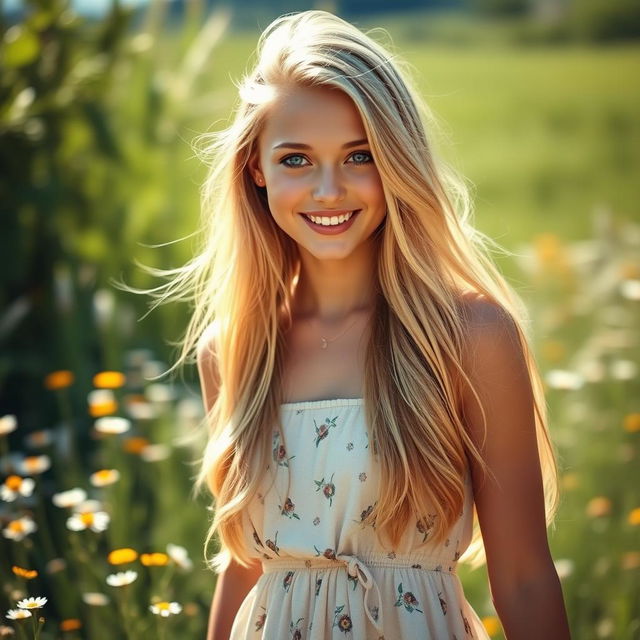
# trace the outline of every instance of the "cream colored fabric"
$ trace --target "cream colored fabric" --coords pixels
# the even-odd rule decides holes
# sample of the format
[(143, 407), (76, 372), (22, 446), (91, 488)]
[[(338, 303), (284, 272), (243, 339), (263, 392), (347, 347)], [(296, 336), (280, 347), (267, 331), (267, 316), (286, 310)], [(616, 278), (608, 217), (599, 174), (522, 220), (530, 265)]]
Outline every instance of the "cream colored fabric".
[(457, 560), (470, 543), (473, 502), (469, 473), (465, 479), (466, 497), (463, 511), (445, 543), (438, 546), (428, 543), (431, 515), (409, 527), (397, 549), (383, 549), (376, 540), (374, 530), (360, 523), (375, 503), (378, 486), (375, 457), (370, 453), (362, 399), (340, 399), (291, 403), (281, 405), (282, 431), (274, 429), (272, 457), (261, 490), (246, 512), (247, 544), (262, 561), (264, 572), (239, 608), (231, 634), (231, 640), (264, 638), (268, 640), (384, 639), (389, 640), (409, 639), (458, 640), (488, 637), (480, 620), (466, 600), (456, 570)]

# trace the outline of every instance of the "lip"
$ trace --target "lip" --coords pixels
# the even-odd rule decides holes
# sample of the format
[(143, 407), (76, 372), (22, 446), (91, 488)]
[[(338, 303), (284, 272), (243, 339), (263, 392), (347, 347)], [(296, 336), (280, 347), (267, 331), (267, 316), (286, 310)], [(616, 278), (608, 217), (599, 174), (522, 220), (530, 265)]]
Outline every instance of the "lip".
[[(350, 228), (362, 210), (360, 209), (348, 210), (337, 210), (311, 211), (301, 213), (301, 216), (306, 224), (314, 231), (322, 235), (335, 235), (343, 232)], [(330, 217), (343, 215), (351, 212), (353, 210), (353, 214), (347, 221), (337, 225), (325, 226), (318, 225), (309, 220), (305, 215), (312, 215), (316, 217)]]

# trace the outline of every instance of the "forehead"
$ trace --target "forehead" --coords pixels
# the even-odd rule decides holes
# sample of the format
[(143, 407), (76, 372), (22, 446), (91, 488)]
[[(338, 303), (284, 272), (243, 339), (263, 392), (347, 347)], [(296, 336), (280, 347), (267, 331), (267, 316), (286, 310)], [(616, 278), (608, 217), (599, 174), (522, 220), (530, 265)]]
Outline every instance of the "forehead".
[(298, 142), (308, 144), (312, 146), (336, 143), (341, 145), (345, 142), (366, 137), (364, 126), (358, 110), (349, 96), (340, 90), (327, 87), (293, 87), (282, 91), (269, 108), (262, 133), (260, 137), (261, 146), (271, 146), (283, 142)]

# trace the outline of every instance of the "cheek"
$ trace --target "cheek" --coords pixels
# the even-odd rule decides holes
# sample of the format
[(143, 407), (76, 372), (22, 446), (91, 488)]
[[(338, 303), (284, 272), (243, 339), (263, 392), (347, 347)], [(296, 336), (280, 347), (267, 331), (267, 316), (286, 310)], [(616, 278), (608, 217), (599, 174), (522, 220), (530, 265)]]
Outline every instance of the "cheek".
[(269, 203), (271, 208), (274, 213), (288, 209), (295, 203), (299, 204), (300, 198), (304, 191), (304, 187), (301, 180), (286, 176), (277, 176), (269, 182), (268, 195)]

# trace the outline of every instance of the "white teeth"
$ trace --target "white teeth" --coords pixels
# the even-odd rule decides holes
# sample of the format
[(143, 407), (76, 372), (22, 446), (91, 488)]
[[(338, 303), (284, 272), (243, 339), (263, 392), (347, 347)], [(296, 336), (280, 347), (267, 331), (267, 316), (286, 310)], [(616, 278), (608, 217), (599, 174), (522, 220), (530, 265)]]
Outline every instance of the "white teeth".
[(325, 217), (319, 217), (308, 215), (305, 216), (316, 224), (324, 226), (332, 226), (343, 223), (350, 219), (354, 212), (353, 211), (339, 216)]

